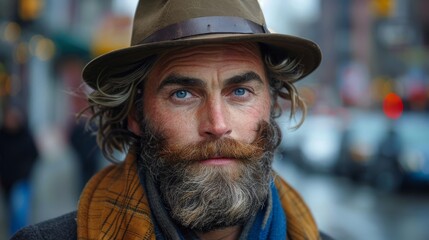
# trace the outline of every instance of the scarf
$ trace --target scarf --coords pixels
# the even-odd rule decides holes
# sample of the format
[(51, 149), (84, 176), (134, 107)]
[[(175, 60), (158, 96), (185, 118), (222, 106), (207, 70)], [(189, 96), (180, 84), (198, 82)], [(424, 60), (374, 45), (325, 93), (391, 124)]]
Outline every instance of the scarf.
[[(150, 207), (148, 195), (145, 189), (150, 193), (150, 189), (145, 182), (147, 178), (142, 182), (147, 186), (143, 186), (137, 170), (137, 163), (134, 156), (129, 154), (124, 162), (120, 164), (108, 166), (94, 176), (88, 183), (82, 193), (79, 201), (77, 218), (78, 232), (78, 239), (162, 239), (165, 229), (165, 224), (158, 221), (159, 211), (166, 211), (163, 207)], [(285, 239), (296, 240), (320, 240), (316, 224), (308, 208), (298, 193), (279, 177), (275, 176), (268, 203), (244, 228), (248, 238), (269, 239), (279, 239), (286, 225), (284, 218), (286, 215), (287, 223), (287, 230)], [(161, 202), (152, 200), (150, 204), (158, 204)], [(280, 208), (284, 214), (278, 214)], [(165, 216), (165, 212), (160, 215)]]

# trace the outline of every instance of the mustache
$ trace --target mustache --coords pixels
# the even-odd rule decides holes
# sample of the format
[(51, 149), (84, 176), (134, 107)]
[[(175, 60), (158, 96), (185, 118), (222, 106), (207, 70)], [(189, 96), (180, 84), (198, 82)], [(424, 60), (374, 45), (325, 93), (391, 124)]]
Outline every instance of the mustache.
[(175, 145), (171, 145), (165, 146), (158, 152), (158, 156), (162, 159), (168, 159), (169, 162), (187, 164), (216, 157), (231, 158), (244, 162), (259, 160), (267, 151), (272, 151), (278, 143), (278, 136), (276, 136), (275, 126), (267, 122), (263, 121), (259, 123), (255, 140), (249, 143), (229, 138), (224, 138), (213, 140), (207, 140), (183, 146)]
[(190, 144), (183, 147), (174, 146), (170, 146), (162, 150), (159, 154), (160, 157), (164, 159), (169, 159), (169, 161), (180, 162), (196, 162), (198, 161), (216, 157), (228, 158), (232, 158), (243, 161), (247, 160), (251, 160), (259, 157), (263, 154), (263, 147), (259, 146), (256, 144), (248, 144), (229, 138), (228, 138), (211, 141), (205, 141), (194, 144)]

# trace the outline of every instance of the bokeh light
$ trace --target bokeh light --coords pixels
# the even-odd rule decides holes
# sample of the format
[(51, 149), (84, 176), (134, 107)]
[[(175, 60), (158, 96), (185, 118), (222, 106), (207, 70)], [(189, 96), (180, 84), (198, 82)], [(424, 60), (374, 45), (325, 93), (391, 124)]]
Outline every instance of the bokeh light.
[(15, 42), (20, 38), (21, 34), (21, 28), (17, 23), (13, 22), (8, 22), (10, 23), (7, 23), (4, 29), (3, 37), (6, 41), (11, 42)]
[(47, 61), (52, 59), (56, 52), (56, 47), (54, 42), (50, 39), (46, 38), (41, 35), (34, 35), (30, 40), (29, 45), (29, 49), (30, 53), (34, 55), (38, 58), (43, 61)]
[(37, 19), (41, 13), (43, 9), (44, 1), (42, 0), (20, 0), (19, 3), (19, 14), (20, 18), (27, 21)]
[(388, 118), (395, 119), (399, 118), (402, 114), (404, 106), (403, 105), (402, 99), (397, 95), (393, 93), (388, 93), (390, 94), (387, 94), (383, 102), (383, 107), (384, 113)]

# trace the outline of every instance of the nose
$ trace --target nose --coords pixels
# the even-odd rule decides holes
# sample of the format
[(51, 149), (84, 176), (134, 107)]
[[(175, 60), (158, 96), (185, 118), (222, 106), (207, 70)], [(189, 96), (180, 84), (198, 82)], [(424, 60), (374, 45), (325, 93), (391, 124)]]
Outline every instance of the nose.
[(202, 137), (207, 138), (211, 138), (215, 139), (224, 137), (230, 135), (232, 132), (229, 119), (229, 113), (227, 108), (221, 98), (222, 97), (217, 97), (219, 98), (214, 98), (210, 99), (201, 107), (199, 117), (200, 115), (200, 121), (199, 132)]

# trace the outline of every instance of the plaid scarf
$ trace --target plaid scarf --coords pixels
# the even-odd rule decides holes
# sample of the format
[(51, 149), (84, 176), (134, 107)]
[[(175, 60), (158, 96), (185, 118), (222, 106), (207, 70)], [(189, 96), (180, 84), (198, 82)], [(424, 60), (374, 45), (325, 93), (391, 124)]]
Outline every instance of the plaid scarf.
[[(78, 226), (78, 239), (156, 239), (156, 228), (152, 219), (154, 214), (151, 210), (147, 195), (139, 179), (135, 157), (129, 154), (124, 162), (120, 164), (107, 167), (98, 173), (89, 181), (82, 194), (79, 201), (77, 222)], [(295, 240), (316, 240), (320, 239), (316, 224), (308, 208), (297, 192), (279, 177), (274, 180), (276, 191), (272, 191), (272, 198), (278, 198), (287, 220), (287, 228), (286, 239)], [(253, 231), (258, 231), (251, 227), (248, 234), (249, 238), (255, 236)], [(259, 221), (257, 216), (254, 221)], [(251, 226), (256, 226), (255, 223)]]

